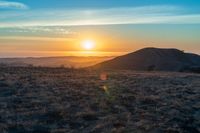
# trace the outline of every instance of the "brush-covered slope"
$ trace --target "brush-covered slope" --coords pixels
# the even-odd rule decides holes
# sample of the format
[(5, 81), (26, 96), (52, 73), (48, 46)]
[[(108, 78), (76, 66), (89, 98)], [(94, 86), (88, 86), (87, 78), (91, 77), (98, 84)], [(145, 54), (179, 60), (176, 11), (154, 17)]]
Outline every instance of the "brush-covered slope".
[(94, 66), (94, 68), (109, 69), (124, 69), (143, 70), (149, 70), (168, 71), (185, 71), (195, 67), (197, 69), (200, 65), (200, 56), (198, 55), (186, 53), (177, 49), (170, 49), (152, 48), (145, 48), (123, 56), (121, 56), (108, 61), (103, 62)]

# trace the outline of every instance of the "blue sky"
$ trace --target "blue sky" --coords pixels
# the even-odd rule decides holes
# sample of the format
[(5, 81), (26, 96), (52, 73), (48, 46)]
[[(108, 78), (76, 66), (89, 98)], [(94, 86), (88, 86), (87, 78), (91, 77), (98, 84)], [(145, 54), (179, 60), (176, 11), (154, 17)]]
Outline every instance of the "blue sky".
[[(174, 5), (198, 7), (199, 6), (196, 6), (200, 4), (200, 1), (196, 0), (44, 0), (40, 1), (36, 0), (15, 0), (15, 2), (23, 3), (34, 9), (39, 8), (67, 8), (65, 7), (71, 8), (75, 8), (79, 7), (84, 8), (95, 8), (100, 7), (98, 8), (119, 7), (136, 6), (155, 5)], [(11, 0), (6, 0), (9, 1), (13, 1)]]
[[(26, 52), (34, 51), (36, 54), (43, 47), (42, 51), (54, 51), (48, 47), (60, 50), (61, 52), (65, 41), (67, 47), (62, 51), (77, 51), (72, 45), (76, 43), (70, 40), (77, 40), (81, 38), (102, 38), (106, 35), (105, 44), (103, 45), (116, 45), (116, 47), (107, 46), (107, 49), (100, 49), (101, 51), (108, 52), (131, 52), (137, 49), (148, 46), (163, 47), (173, 47), (186, 50), (186, 51), (200, 53), (200, 41), (198, 35), (200, 35), (200, 1), (196, 0), (0, 0), (0, 56), (10, 56), (10, 53), (16, 52), (13, 56), (17, 55), (20, 52), (25, 52), (23, 56), (26, 56)], [(52, 45), (62, 41), (63, 41), (62, 47), (56, 48)], [(35, 45), (35, 42), (39, 42), (40, 46)]]
[(9, 0), (5, 1), (0, 0), (0, 27), (13, 26), (35, 26), (64, 25), (88, 25), (125, 24), (158, 23), (183, 24), (187, 24), (200, 23), (200, 2), (196, 0), (108, 0), (45, 0), (40, 1), (36, 0), (17, 0), (13, 1)]

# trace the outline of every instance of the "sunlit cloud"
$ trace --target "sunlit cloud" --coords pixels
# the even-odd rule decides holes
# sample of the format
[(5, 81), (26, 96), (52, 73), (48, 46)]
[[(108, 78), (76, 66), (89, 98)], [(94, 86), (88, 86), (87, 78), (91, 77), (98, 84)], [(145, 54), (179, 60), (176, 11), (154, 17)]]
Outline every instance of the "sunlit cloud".
[(28, 6), (22, 3), (17, 2), (5, 1), (0, 1), (0, 9), (28, 9)]
[(80, 33), (71, 30), (71, 29), (64, 27), (56, 27), (58, 26), (54, 27), (40, 26), (30, 26), (26, 27), (19, 27), (9, 28), (7, 31), (7, 32), (12, 33), (40, 33), (44, 34), (45, 33), (57, 35), (73, 35), (71, 36), (76, 35)]
[(5, 37), (0, 37), (0, 40), (15, 40), (30, 41), (35, 41), (33, 40), (42, 41), (64, 41), (62, 42), (67, 41), (65, 42), (69, 41), (73, 41), (77, 39), (74, 38), (69, 38), (71, 37), (66, 38), (68, 37), (64, 38), (57, 38), (53, 37), (55, 38), (51, 37), (34, 37), (32, 36), (28, 37), (14, 36), (3, 36)]

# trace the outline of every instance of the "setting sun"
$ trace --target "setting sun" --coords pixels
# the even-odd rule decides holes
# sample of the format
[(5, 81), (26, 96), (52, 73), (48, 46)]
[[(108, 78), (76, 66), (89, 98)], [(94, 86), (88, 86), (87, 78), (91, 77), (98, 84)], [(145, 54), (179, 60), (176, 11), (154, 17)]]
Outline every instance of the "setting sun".
[(82, 47), (86, 50), (90, 50), (94, 49), (95, 45), (95, 42), (91, 40), (86, 40), (82, 42)]

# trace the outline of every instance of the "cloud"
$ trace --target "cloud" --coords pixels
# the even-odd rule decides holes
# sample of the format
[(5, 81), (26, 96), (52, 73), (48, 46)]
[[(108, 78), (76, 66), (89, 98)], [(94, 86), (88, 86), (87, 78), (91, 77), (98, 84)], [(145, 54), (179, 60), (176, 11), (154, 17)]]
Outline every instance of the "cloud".
[(30, 26), (55, 26), (88, 25), (99, 25), (122, 24), (177, 24), (195, 24), (200, 23), (200, 14), (197, 13), (195, 14), (190, 13), (189, 9), (184, 8), (184, 7), (168, 5), (158, 5), (156, 6), (152, 6), (132, 7), (116, 8), (94, 9), (77, 9), (75, 10), (71, 9), (65, 10), (67, 9), (50, 9), (32, 10), (24, 12), (5, 12), (0, 15), (0, 26), (3, 27)]
[[(51, 27), (45, 26), (26, 26), (24, 27), (0, 28), (0, 36), (3, 35), (3, 37), (10, 36), (19, 36), (17, 37), (23, 36), (21, 37), (25, 36), (30, 39), (30, 37), (38, 37), (33, 39), (35, 40), (37, 39), (42, 40), (40, 39), (43, 38), (50, 38), (50, 37), (55, 39), (58, 38), (61, 40), (64, 40), (66, 38), (70, 39), (75, 38), (81, 33), (75, 30), (68, 27), (62, 26), (63, 27), (57, 26), (49, 26)], [(41, 38), (37, 38), (40, 37), (41, 37)]]
[(21, 29), (27, 32), (32, 32), (39, 33), (37, 32), (47, 33), (51, 33), (59, 35), (76, 35), (79, 33), (71, 30), (71, 29), (64, 27), (50, 27), (44, 26), (46, 27), (39, 26), (41, 27), (22, 27), (18, 29)]
[(39, 41), (56, 41), (54, 42), (59, 41), (63, 42), (61, 41), (65, 42), (69, 41), (73, 41), (76, 39), (74, 38), (67, 37), (69, 38), (65, 37), (66, 38), (53, 37), (40, 37), (28, 36), (24, 37), (18, 36), (3, 36), (5, 37), (0, 37), (0, 40), (15, 40), (30, 41), (36, 40)]
[(28, 7), (28, 6), (22, 3), (16, 2), (4, 1), (0, 1), (0, 9), (27, 9)]

